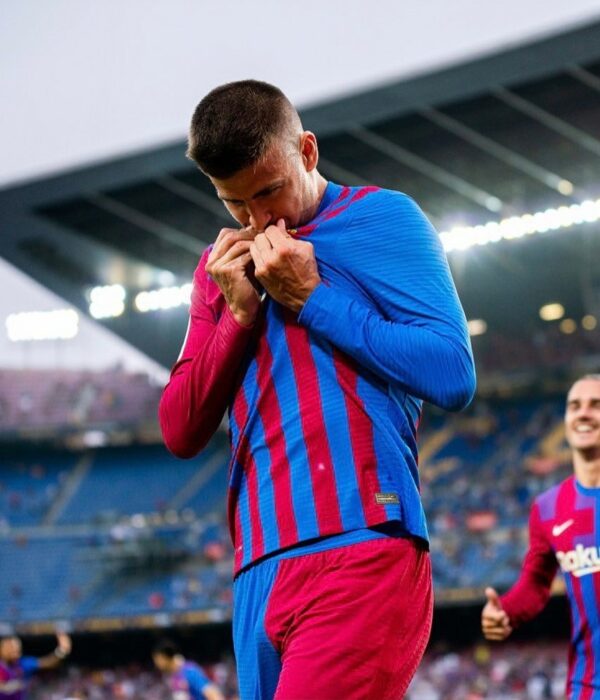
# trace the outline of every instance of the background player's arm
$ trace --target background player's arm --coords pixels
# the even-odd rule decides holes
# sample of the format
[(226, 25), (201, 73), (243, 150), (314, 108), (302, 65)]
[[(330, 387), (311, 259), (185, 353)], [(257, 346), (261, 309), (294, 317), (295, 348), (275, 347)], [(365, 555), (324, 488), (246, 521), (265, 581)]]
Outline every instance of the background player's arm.
[(42, 669), (51, 669), (59, 666), (66, 657), (71, 653), (72, 643), (69, 635), (62, 633), (57, 633), (57, 638), (58, 644), (54, 652), (45, 656), (37, 658), (37, 668)]
[(381, 378), (411, 394), (449, 410), (458, 410), (470, 402), (475, 388), (475, 371), (465, 316), (459, 301), (439, 237), (419, 208), (411, 199), (398, 193), (386, 192), (365, 197), (356, 216), (340, 235), (336, 250), (342, 269), (355, 278), (357, 285), (368, 294), (371, 304), (333, 285), (320, 283), (307, 300), (299, 314), (299, 321), (313, 332), (324, 337)]
[[(239, 320), (252, 317), (238, 314), (236, 319), (233, 309), (243, 308), (243, 301), (235, 301), (235, 295), (230, 287), (228, 293), (232, 306), (228, 304), (218, 320), (206, 300), (206, 292), (209, 281), (207, 265), (212, 250), (208, 249), (202, 257), (195, 274), (188, 330), (180, 357), (172, 370), (170, 380), (163, 393), (159, 407), (159, 418), (164, 440), (169, 450), (180, 457), (186, 458), (194, 456), (205, 446), (219, 426), (230, 400), (236, 380), (236, 371), (240, 364), (252, 333), (252, 325), (243, 325)], [(258, 297), (253, 287), (251, 292), (244, 286), (243, 292)], [(237, 264), (245, 263), (243, 257)]]
[(224, 700), (224, 697), (217, 685), (213, 683), (203, 674), (199, 668), (190, 668), (186, 674), (186, 679), (189, 685), (190, 690), (194, 691), (195, 695), (193, 696), (199, 695), (208, 700)]
[(520, 576), (513, 587), (496, 601), (491, 601), (488, 595), (488, 602), (482, 613), (482, 628), (485, 636), (489, 639), (502, 639), (509, 635), (495, 636), (501, 626), (493, 626), (494, 617), (490, 602), (507, 616), (510, 631), (533, 618), (540, 613), (548, 602), (552, 583), (557, 571), (557, 564), (554, 552), (544, 533), (540, 520), (538, 507), (535, 502), (530, 513), (529, 530), (530, 545), (524, 560)]
[(215, 684), (212, 683), (204, 687), (202, 691), (206, 700), (224, 700), (224, 696), (219, 689)]

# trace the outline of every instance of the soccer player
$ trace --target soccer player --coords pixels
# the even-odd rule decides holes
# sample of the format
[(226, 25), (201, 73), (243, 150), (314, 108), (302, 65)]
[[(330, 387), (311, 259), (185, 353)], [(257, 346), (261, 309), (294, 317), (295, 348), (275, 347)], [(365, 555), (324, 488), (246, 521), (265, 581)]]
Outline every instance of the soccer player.
[(0, 636), (0, 700), (25, 700), (28, 679), (38, 670), (51, 669), (56, 667), (70, 654), (72, 645), (70, 637), (63, 633), (57, 633), (58, 644), (53, 653), (39, 658), (22, 655), (22, 647), (20, 639), (14, 635)]
[(482, 629), (486, 639), (498, 641), (506, 639), (516, 627), (536, 616), (545, 607), (550, 595), (551, 584), (559, 567), (563, 572), (570, 606), (572, 623), (567, 690), (569, 700), (600, 700), (600, 615), (598, 607), (600, 596), (600, 374), (585, 376), (574, 383), (567, 396), (565, 415), (566, 438), (572, 450), (574, 474), (556, 486), (539, 495), (532, 505), (529, 524), (530, 543), (518, 581), (505, 595), (499, 596), (493, 588), (486, 588), (487, 602), (482, 612)]
[(153, 661), (158, 670), (168, 677), (169, 686), (173, 694), (173, 700), (224, 700), (223, 696), (217, 686), (209, 680), (198, 665), (185, 659), (174, 644), (168, 640), (164, 640), (155, 647), (153, 654)]
[(475, 388), (474, 367), (466, 323), (438, 235), (415, 203), (404, 194), (375, 187), (345, 187), (328, 181), (319, 173), (316, 135), (303, 129), (298, 113), (278, 87), (250, 80), (223, 85), (210, 92), (197, 106), (191, 122), (188, 154), (208, 177), (239, 227), (222, 229), (201, 259), (195, 274), (187, 336), (161, 400), (159, 413), (166, 446), (176, 455), (190, 458), (205, 446), (228, 408), (232, 454), (227, 508), (234, 547), (234, 643), (242, 699), (325, 700), (402, 697), (424, 652), (431, 626), (432, 590), (427, 528), (419, 493), (416, 435), (423, 399), (453, 411), (468, 405)]

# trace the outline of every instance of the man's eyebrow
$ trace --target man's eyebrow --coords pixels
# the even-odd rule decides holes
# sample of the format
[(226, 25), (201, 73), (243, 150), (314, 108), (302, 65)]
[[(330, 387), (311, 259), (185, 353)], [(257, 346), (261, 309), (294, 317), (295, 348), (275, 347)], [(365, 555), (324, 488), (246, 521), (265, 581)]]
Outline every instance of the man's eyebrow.
[(274, 189), (283, 185), (284, 180), (278, 180), (272, 183), (271, 183), (255, 194), (250, 198), (254, 199), (264, 195), (268, 193)]
[[(268, 185), (259, 191), (253, 194), (250, 199), (254, 199), (263, 196), (271, 191), (276, 188), (280, 187), (284, 184), (284, 180), (278, 180)], [(244, 200), (234, 197), (230, 197), (216, 193), (219, 199), (224, 202), (239, 202)]]

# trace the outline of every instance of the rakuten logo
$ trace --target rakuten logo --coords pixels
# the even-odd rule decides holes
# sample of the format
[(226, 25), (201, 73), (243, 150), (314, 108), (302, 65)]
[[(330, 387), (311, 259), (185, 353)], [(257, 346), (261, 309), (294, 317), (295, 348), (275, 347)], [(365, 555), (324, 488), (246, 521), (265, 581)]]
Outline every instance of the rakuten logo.
[(577, 577), (593, 573), (600, 571), (600, 548), (594, 546), (588, 547), (578, 544), (575, 549), (565, 552), (557, 552), (556, 555), (558, 561), (563, 572), (572, 574)]

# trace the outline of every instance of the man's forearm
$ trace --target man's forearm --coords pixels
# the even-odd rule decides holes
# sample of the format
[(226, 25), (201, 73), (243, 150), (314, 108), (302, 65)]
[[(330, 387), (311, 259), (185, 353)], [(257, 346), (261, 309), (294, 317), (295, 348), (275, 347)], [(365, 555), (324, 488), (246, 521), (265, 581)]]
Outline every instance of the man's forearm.
[(510, 590), (500, 598), (502, 606), (510, 620), (511, 626), (515, 628), (537, 616), (545, 607), (549, 599), (552, 579), (547, 576), (541, 576), (527, 570), (522, 572), (520, 578)]
[(183, 358), (174, 366), (169, 382), (162, 395), (159, 407), (159, 418), (165, 444), (172, 453), (183, 458), (192, 457), (204, 447), (219, 426), (234, 391), (240, 364), (252, 334), (252, 328), (240, 325), (227, 307), (223, 313), (218, 323), (205, 338), (198, 339), (192, 334), (201, 332), (191, 326), (186, 345), (199, 348), (193, 357), (187, 357), (184, 349)]
[(468, 404), (475, 390), (475, 373), (471, 354), (468, 348), (423, 326), (406, 324), (386, 320), (367, 306), (340, 290), (321, 284), (316, 288), (299, 315), (299, 322), (326, 339), (368, 369), (386, 381), (400, 385), (410, 393), (448, 410), (457, 410)]

